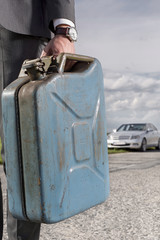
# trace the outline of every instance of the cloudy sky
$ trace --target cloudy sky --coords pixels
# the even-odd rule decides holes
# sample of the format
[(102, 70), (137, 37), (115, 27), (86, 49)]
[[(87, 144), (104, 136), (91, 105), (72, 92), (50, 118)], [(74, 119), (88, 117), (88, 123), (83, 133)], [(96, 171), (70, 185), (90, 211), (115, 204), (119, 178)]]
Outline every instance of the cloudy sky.
[(160, 130), (160, 0), (75, 0), (76, 4), (76, 16), (79, 39), (76, 45), (76, 52), (81, 54), (93, 56), (99, 59), (102, 65), (104, 76), (107, 124), (108, 131), (114, 128), (116, 128), (121, 124), (127, 122), (153, 122)]

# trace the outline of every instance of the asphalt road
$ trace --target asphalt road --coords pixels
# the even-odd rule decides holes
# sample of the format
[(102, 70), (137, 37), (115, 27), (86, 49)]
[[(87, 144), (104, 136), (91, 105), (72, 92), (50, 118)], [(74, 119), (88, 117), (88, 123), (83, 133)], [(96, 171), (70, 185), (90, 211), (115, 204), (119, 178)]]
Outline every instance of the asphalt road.
[[(152, 151), (147, 151), (146, 153), (136, 152), (131, 152), (123, 154), (109, 155), (110, 175), (110, 198), (104, 203), (88, 210), (71, 218), (56, 224), (48, 225), (42, 224), (40, 240), (120, 240), (160, 240), (160, 152)], [(5, 197), (6, 197), (5, 191), (6, 185), (5, 179), (2, 171), (2, 167), (0, 167), (0, 174), (3, 181), (3, 189)], [(5, 220), (5, 228), (3, 240), (7, 240), (6, 225), (6, 218)], [(6, 198), (4, 200), (4, 204), (6, 207)]]
[(145, 169), (154, 167), (158, 165), (160, 165), (160, 151), (151, 150), (147, 150), (145, 153), (136, 151), (123, 154), (119, 154), (109, 155), (109, 160), (110, 172), (114, 172), (122, 170), (133, 169), (137, 170), (140, 169)]

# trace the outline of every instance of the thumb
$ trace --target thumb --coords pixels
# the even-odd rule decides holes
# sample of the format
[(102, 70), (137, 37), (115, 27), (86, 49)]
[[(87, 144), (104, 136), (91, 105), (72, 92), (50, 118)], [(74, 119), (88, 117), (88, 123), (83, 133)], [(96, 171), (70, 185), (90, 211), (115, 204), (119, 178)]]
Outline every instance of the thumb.
[(43, 50), (40, 57), (44, 57), (47, 56), (47, 53)]

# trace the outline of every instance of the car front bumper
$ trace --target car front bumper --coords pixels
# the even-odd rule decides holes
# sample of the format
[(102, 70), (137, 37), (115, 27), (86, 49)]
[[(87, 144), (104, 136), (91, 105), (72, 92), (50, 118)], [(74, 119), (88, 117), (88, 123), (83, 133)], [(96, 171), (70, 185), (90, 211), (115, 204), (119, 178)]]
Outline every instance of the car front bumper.
[(141, 143), (141, 141), (133, 140), (122, 141), (118, 140), (108, 140), (107, 142), (108, 148), (122, 148), (135, 149), (139, 149), (141, 146), (142, 141)]

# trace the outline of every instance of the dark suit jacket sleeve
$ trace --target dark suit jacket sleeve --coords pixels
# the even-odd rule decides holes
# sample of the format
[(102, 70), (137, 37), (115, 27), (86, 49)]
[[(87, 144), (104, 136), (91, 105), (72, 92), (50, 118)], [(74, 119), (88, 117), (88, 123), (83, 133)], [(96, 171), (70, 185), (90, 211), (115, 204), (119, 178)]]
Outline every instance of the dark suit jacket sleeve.
[(75, 22), (75, 17), (74, 0), (0, 0), (0, 24), (4, 27), (9, 30), (17, 33), (35, 36), (45, 37), (49, 38), (51, 37), (51, 33), (49, 29), (53, 31), (53, 20), (59, 18), (65, 18)]
[(75, 7), (74, 0), (47, 0), (47, 11), (48, 21), (48, 25), (50, 29), (50, 30), (54, 32), (53, 25), (53, 20), (59, 18), (63, 18), (68, 19), (75, 23)]

